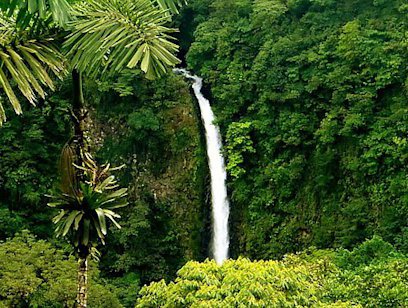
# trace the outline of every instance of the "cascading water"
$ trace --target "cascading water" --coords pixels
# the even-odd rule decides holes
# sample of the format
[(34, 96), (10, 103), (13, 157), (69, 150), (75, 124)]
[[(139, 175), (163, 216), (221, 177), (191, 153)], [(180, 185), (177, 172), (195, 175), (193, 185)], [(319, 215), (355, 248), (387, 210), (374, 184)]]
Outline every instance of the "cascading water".
[(212, 213), (213, 227), (212, 250), (216, 264), (222, 264), (228, 257), (229, 245), (228, 222), (230, 209), (229, 204), (226, 185), (226, 177), (227, 177), (224, 158), (221, 152), (222, 146), (222, 140), (219, 127), (213, 123), (215, 119), (214, 114), (211, 108), (210, 103), (201, 93), (202, 85), (202, 78), (191, 74), (187, 71), (183, 69), (175, 69), (174, 71), (194, 81), (193, 86), (194, 93), (198, 101), (205, 130), (206, 136), (207, 152), (209, 164), (211, 179)]

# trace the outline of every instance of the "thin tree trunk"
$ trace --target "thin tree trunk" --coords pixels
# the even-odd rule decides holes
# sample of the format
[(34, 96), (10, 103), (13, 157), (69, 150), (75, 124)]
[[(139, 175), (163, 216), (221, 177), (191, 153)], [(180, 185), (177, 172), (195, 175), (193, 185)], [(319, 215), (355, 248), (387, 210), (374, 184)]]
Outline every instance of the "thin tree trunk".
[[(82, 74), (78, 71), (74, 69), (72, 72), (73, 88), (73, 106), (72, 112), (74, 127), (74, 134), (73, 143), (75, 154), (75, 164), (81, 167), (83, 160), (83, 152), (89, 152), (88, 145), (86, 141), (86, 121), (87, 113), (84, 102), (83, 87), (83, 79)], [(76, 180), (78, 182), (83, 181), (83, 173), (75, 168)]]
[[(73, 104), (74, 140), (76, 155), (75, 163), (78, 165), (82, 165), (82, 151), (87, 151), (87, 144), (85, 138), (85, 121), (87, 114), (84, 103), (83, 88), (83, 82), (82, 75), (79, 71), (74, 69), (72, 73), (73, 87)], [(79, 258), (78, 259), (78, 277), (77, 308), (83, 308), (87, 307), (88, 288), (88, 261), (89, 251), (88, 247), (80, 246), (78, 249)], [(76, 170), (76, 179), (78, 183), (83, 180), (83, 173)]]
[(87, 297), (88, 289), (87, 291), (88, 276), (88, 267), (87, 258), (83, 258), (79, 257), (78, 262), (78, 286), (77, 299), (77, 303), (76, 307), (79, 308), (83, 308), (87, 307)]
[(85, 136), (84, 138), (85, 125), (86, 111), (84, 107), (83, 85), (82, 82), (82, 74), (78, 71), (74, 69), (72, 73), (73, 87), (73, 106), (74, 128), (74, 137), (75, 141), (80, 148), (83, 148), (85, 145)]

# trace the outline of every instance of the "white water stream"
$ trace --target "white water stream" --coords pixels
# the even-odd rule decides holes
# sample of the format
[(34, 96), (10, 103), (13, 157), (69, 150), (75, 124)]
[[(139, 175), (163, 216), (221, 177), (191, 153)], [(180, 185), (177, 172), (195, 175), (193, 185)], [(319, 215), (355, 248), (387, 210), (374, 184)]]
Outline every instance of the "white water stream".
[(217, 264), (221, 264), (228, 258), (229, 244), (228, 223), (230, 210), (226, 185), (226, 179), (227, 175), (226, 171), (224, 158), (221, 152), (222, 146), (222, 140), (219, 127), (213, 123), (215, 119), (214, 114), (211, 108), (210, 103), (201, 93), (202, 85), (202, 78), (191, 74), (187, 71), (183, 69), (174, 69), (176, 73), (184, 75), (185, 77), (194, 81), (192, 88), (198, 101), (205, 130), (206, 136), (207, 152), (211, 178), (212, 215), (213, 226), (212, 251), (214, 258)]

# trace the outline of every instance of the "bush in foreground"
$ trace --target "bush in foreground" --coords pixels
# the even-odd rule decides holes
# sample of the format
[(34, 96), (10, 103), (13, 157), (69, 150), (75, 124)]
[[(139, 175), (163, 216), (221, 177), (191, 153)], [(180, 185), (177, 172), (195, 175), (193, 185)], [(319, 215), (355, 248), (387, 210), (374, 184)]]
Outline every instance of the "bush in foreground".
[[(76, 262), (74, 256), (66, 256), (63, 251), (55, 248), (51, 243), (41, 240), (37, 240), (31, 235), (25, 231), (11, 239), (5, 242), (0, 242), (0, 307), (72, 307), (75, 301), (77, 288), (76, 281)], [(115, 293), (109, 286), (103, 284), (98, 277), (98, 271), (93, 265), (90, 274), (90, 286), (89, 307), (121, 307)]]
[(396, 252), (390, 245), (375, 237), (351, 251), (309, 250), (297, 255), (289, 255), (281, 261), (251, 261), (247, 259), (229, 260), (220, 267), (208, 260), (203, 263), (189, 262), (179, 271), (176, 280), (168, 284), (164, 281), (156, 282), (142, 289), (136, 307), (275, 307), (408, 307), (408, 259), (403, 255)]

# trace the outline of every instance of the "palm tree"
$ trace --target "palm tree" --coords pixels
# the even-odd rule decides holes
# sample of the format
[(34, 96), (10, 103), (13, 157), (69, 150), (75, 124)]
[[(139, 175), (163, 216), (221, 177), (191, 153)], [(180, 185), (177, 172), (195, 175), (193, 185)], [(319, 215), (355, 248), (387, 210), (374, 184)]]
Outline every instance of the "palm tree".
[[(79, 261), (77, 307), (87, 307), (87, 261), (95, 246), (99, 241), (104, 243), (107, 232), (107, 220), (119, 227), (115, 219), (121, 217), (113, 210), (125, 205), (126, 189), (118, 189), (115, 179), (109, 173), (114, 170), (109, 165), (99, 166), (87, 152), (83, 126), (86, 115), (82, 85), (83, 74), (91, 78), (113, 76), (125, 68), (139, 67), (149, 79), (159, 77), (180, 61), (173, 55), (179, 50), (171, 35), (177, 30), (166, 27), (172, 13), (176, 12), (183, 0), (91, 0), (74, 4), (72, 10), (67, 0), (2, 0), (0, 4), (0, 86), (17, 114), (21, 114), (22, 110), (19, 97), (23, 97), (33, 104), (39, 99), (45, 99), (47, 89), (55, 90), (54, 77), (62, 78), (71, 70), (73, 85), (72, 113), (74, 120), (74, 136), (64, 148), (61, 159), (63, 184), (61, 192), (49, 205), (60, 209), (59, 213), (54, 219), (57, 235), (70, 238), (75, 247)], [(7, 120), (0, 95), (0, 125)]]
[[(60, 210), (57, 216), (53, 217), (53, 221), (56, 226), (56, 232), (57, 236), (68, 237), (76, 249), (78, 254), (78, 282), (77, 307), (86, 307), (87, 303), (87, 288), (88, 256), (95, 251), (95, 246), (100, 240), (104, 245), (108, 227), (108, 220), (120, 230), (120, 226), (116, 220), (121, 217), (114, 211), (127, 205), (125, 198), (127, 195), (127, 188), (118, 188), (117, 181), (111, 172), (122, 168), (111, 168), (109, 164), (100, 166), (95, 161), (89, 153), (84, 153), (83, 162), (82, 166), (73, 165), (83, 174), (84, 181), (72, 190), (70, 186), (62, 186), (61, 193), (55, 196), (50, 197), (54, 200), (47, 205)], [(75, 174), (69, 173), (63, 175), (70, 177), (75, 176)]]

